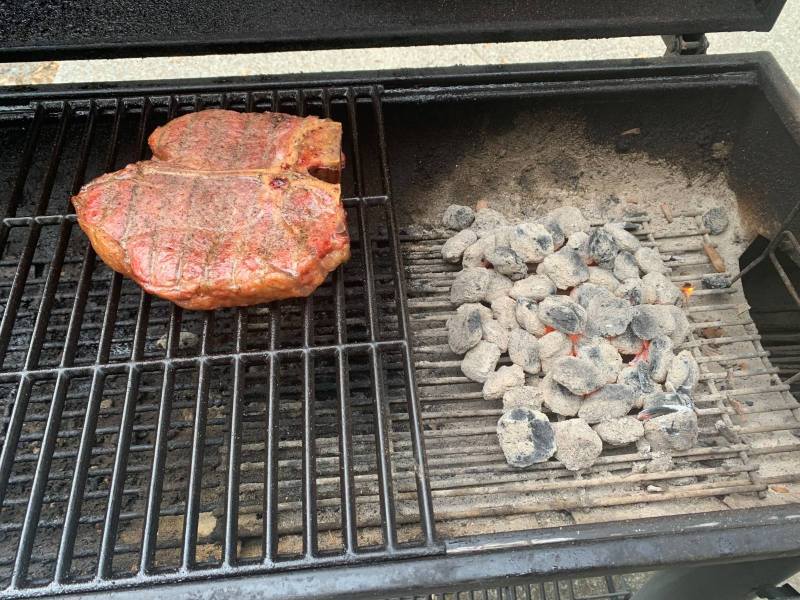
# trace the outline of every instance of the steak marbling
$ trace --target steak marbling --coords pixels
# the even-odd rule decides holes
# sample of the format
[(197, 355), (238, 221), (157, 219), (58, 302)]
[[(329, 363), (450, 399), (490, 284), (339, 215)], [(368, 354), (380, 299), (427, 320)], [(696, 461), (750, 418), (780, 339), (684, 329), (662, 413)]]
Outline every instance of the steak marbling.
[(339, 185), (325, 180), (339, 180), (341, 126), (333, 121), (276, 114), (245, 114), (221, 110), (209, 110), (180, 117), (155, 130), (149, 139), (153, 160), (139, 162), (91, 181), (72, 199), (81, 228), (85, 231), (98, 255), (113, 269), (135, 280), (146, 290), (190, 310), (246, 305), (311, 294), (332, 270), (349, 258), (349, 242)]

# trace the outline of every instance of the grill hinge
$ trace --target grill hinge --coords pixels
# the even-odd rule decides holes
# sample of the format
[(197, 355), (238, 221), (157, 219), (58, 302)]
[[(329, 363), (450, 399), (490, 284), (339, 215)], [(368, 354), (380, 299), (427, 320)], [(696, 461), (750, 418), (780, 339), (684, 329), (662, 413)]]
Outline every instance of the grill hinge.
[(674, 55), (695, 55), (706, 54), (709, 44), (708, 40), (705, 34), (680, 34), (678, 35), (664, 35), (662, 38), (666, 46), (665, 56)]

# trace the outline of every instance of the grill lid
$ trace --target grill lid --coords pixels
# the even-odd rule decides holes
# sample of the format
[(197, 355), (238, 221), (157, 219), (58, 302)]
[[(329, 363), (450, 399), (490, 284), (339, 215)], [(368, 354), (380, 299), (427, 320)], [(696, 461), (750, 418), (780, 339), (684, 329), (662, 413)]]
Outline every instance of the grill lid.
[(588, 38), (647, 35), (687, 34), (744, 30), (769, 31), (786, 0), (642, 0), (621, 3), (617, 0), (539, 0), (492, 2), (481, 0), (411, 0), (400, 2), (393, 0), (320, 2), (265, 0), (202, 0), (74, 0), (67, 2), (22, 1), (14, 3), (14, 10), (0, 11), (0, 57), (2, 61), (202, 54), (307, 49)]

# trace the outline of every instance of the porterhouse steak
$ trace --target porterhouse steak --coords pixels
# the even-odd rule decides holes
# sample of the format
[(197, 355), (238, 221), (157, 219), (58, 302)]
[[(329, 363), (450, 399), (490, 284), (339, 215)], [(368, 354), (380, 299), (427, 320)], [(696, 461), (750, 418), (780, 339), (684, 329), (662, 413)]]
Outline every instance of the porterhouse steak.
[(328, 273), (349, 258), (349, 241), (338, 181), (341, 164), (341, 125), (330, 120), (273, 113), (261, 114), (219, 110), (208, 110), (182, 116), (155, 130), (148, 140), (154, 159), (131, 164), (118, 171), (97, 177), (72, 198), (80, 225), (100, 257), (115, 270), (137, 281), (144, 289), (188, 309), (210, 309), (254, 304), (310, 294), (322, 283)]

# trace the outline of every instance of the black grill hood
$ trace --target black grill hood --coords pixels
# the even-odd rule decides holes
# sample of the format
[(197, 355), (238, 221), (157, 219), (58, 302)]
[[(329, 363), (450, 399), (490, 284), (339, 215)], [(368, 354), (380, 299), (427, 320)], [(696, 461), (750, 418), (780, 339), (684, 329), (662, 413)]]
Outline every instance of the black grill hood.
[(10, 0), (0, 3), (0, 61), (206, 54), (284, 50), (590, 38), (645, 35), (684, 34), (748, 30), (767, 31), (772, 27), (786, 0), (523, 0), (513, 1), (457, 0), (346, 0), (325, 2), (260, 0)]

